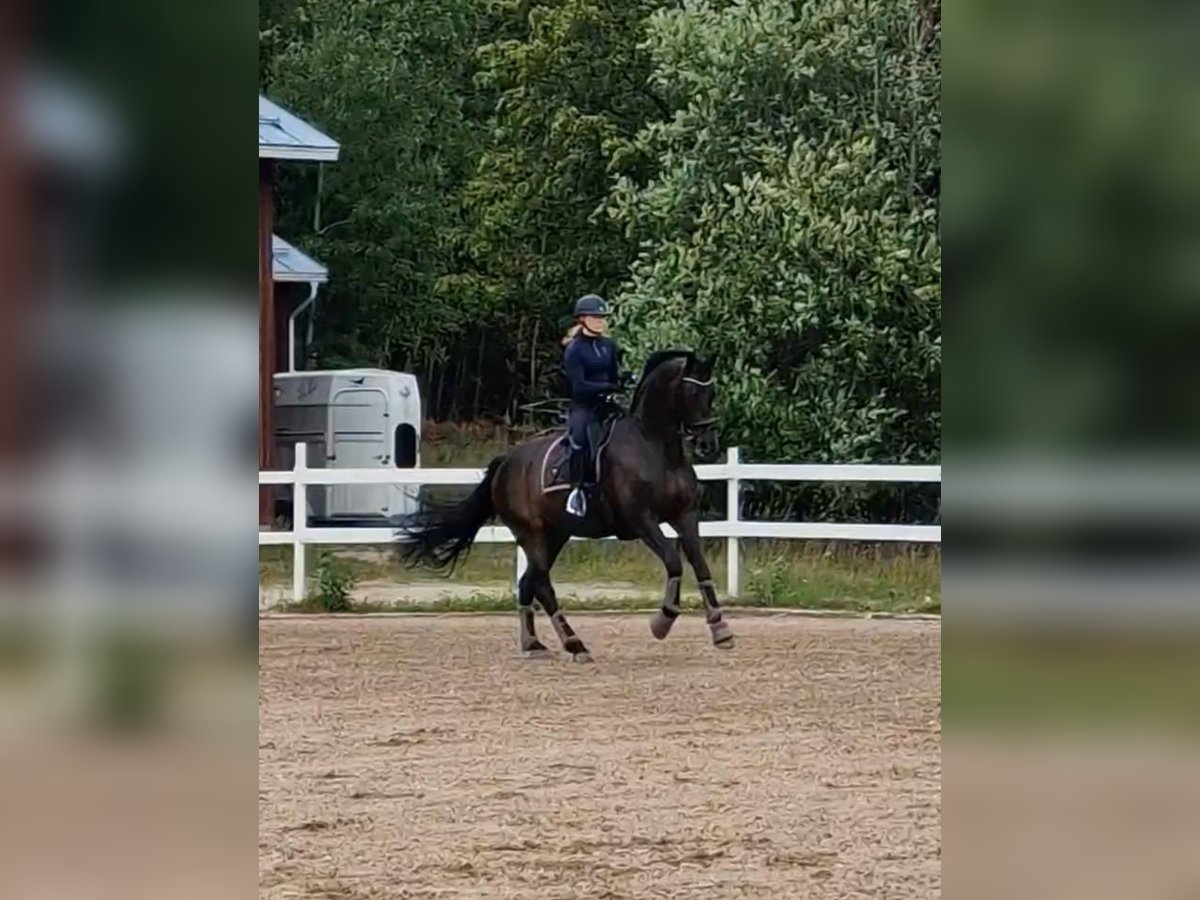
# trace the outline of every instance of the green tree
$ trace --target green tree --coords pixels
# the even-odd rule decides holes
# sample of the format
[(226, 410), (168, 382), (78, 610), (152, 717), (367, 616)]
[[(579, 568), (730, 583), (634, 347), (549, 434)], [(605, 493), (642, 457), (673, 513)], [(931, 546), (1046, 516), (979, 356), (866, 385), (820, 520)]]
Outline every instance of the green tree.
[(320, 308), (320, 351), (323, 363), (332, 366), (373, 364), (417, 372), (427, 377), (460, 349), (461, 334), (489, 312), (484, 295), (456, 296), (448, 303), (441, 280), (458, 267), (452, 235), (457, 222), (456, 195), (472, 170), (480, 115), (472, 108), (470, 45), (475, 21), (473, 0), (408, 0), (401, 4), (359, 0), (313, 0), (279, 10), (276, 18), (264, 24), (264, 41), (271, 46), (265, 76), (270, 94), (340, 139), (341, 159), (315, 173), (310, 167), (280, 167), (280, 228), (328, 263), (332, 276)]
[[(619, 326), (639, 352), (678, 343), (720, 353), (720, 408), (726, 438), (763, 460), (911, 462), (938, 458), (940, 416), (940, 246), (936, 229), (939, 127), (937, 44), (915, 6), (852, 7), (835, 0), (728, 4), (692, 2), (650, 16), (647, 48), (654, 60), (649, 85), (680, 111), (669, 121), (649, 123), (637, 136), (638, 151), (657, 160), (659, 169), (645, 181), (623, 175), (611, 193), (607, 211), (641, 249), (618, 296)], [(806, 502), (865, 514), (875, 492), (843, 490), (808, 493)]]
[(633, 150), (632, 140), (648, 122), (664, 117), (670, 109), (648, 86), (649, 56), (641, 46), (646, 15), (659, 4), (640, 0), (568, 0), (551, 3), (505, 0), (488, 4), (491, 39), (479, 46), (477, 84), (491, 96), (495, 111), (489, 122), (489, 137), (464, 196), (464, 246), (470, 258), (470, 280), (497, 300), (516, 329), (504, 336), (515, 398), (531, 398), (559, 390), (558, 339), (572, 300), (584, 292), (609, 293), (624, 278), (636, 248), (623, 229), (602, 214), (615, 172), (648, 172), (651, 160)]

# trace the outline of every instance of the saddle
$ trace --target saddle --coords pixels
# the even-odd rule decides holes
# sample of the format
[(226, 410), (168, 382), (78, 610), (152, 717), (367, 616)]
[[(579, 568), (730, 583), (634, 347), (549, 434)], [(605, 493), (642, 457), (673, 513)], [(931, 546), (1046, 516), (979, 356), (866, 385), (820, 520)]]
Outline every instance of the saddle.
[[(558, 435), (546, 450), (541, 466), (541, 488), (543, 493), (570, 489), (570, 470), (569, 466), (570, 450), (568, 436), (565, 432)], [(604, 452), (610, 442), (614, 425), (625, 413), (619, 408), (613, 408), (605, 413), (599, 420), (590, 423), (587, 430), (587, 445), (585, 449), (587, 456), (589, 469), (592, 473), (592, 484), (600, 484)]]

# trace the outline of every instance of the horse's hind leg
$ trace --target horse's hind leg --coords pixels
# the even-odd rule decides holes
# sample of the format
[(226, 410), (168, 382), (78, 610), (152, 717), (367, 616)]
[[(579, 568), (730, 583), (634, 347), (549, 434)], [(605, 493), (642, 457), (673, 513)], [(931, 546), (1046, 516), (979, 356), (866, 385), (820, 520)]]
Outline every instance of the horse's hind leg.
[(537, 597), (548, 616), (566, 652), (571, 653), (575, 662), (592, 662), (591, 657), (584, 644), (574, 631), (559, 608), (555, 592), (550, 580), (548, 572), (543, 572), (537, 586)]
[(544, 542), (541, 534), (522, 524), (513, 528), (515, 536), (528, 561), (527, 570), (518, 581), (518, 648), (520, 653), (535, 657), (550, 653), (548, 648), (538, 640), (536, 633), (534, 607), (540, 570), (544, 566), (546, 557)]
[(522, 621), (521, 626), (523, 640), (526, 628), (526, 608), (529, 616), (528, 623), (529, 634), (533, 634), (532, 613), (532, 601), (536, 597), (549, 618), (565, 650), (578, 662), (590, 662), (591, 658), (584, 644), (571, 627), (559, 607), (554, 589), (550, 580), (549, 571), (567, 539), (554, 533), (533, 532), (520, 542), (526, 553), (528, 564), (527, 571), (521, 580), (519, 598), (523, 600), (527, 590), (529, 594), (528, 604), (521, 606)]
[(549, 654), (548, 648), (538, 640), (535, 627), (533, 602), (535, 598), (536, 588), (536, 578), (531, 578), (528, 570), (520, 580), (518, 586), (519, 652), (533, 656)]
[(715, 646), (725, 649), (733, 648), (734, 637), (728, 623), (724, 621), (709, 567), (703, 553), (699, 533), (699, 522), (695, 512), (691, 512), (674, 524), (680, 536), (680, 543), (687, 558), (694, 571), (706, 610), (706, 619)]

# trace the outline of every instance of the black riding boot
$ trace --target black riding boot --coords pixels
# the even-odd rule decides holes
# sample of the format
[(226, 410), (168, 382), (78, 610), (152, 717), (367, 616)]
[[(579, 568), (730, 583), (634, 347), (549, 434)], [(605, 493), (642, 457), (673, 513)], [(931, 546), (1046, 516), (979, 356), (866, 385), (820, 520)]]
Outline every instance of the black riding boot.
[(587, 470), (587, 456), (586, 449), (572, 446), (569, 463), (571, 490), (567, 499), (567, 512), (581, 517), (586, 515), (587, 506), (585, 491), (585, 486)]

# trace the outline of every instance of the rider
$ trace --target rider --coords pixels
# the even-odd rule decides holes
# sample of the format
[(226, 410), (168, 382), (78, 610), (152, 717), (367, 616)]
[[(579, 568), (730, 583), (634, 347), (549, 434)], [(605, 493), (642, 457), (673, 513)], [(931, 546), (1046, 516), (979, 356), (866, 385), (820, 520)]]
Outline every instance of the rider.
[(602, 297), (588, 293), (577, 300), (573, 310), (575, 321), (565, 337), (564, 369), (568, 382), (571, 403), (569, 415), (570, 473), (572, 488), (567, 499), (567, 512), (581, 517), (586, 515), (585, 487), (588, 481), (587, 427), (609, 403), (608, 396), (628, 383), (629, 377), (621, 378), (619, 374), (620, 353), (614, 342), (606, 336), (608, 308)]

